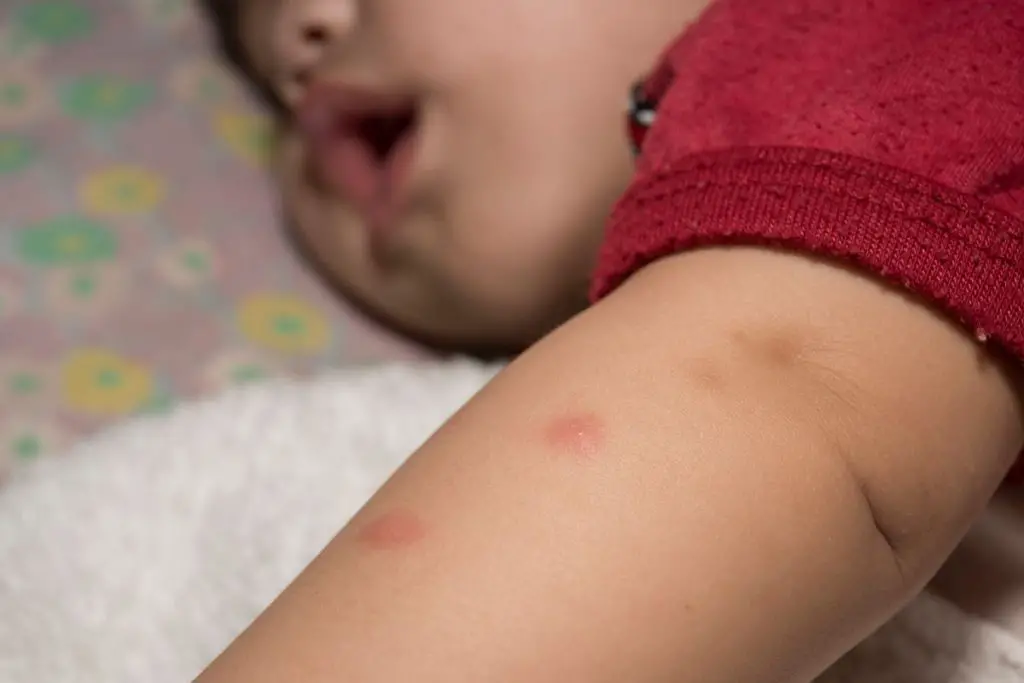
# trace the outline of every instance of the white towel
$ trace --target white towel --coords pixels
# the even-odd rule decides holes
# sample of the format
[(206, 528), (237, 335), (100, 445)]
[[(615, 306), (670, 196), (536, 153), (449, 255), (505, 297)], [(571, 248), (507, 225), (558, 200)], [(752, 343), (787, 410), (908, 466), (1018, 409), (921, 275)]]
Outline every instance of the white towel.
[[(41, 463), (0, 493), (0, 682), (9, 683), (187, 683), (289, 583), (412, 450), (491, 377), (493, 368), (460, 362), (346, 370), (308, 382), (281, 381), (248, 387), (174, 412), (125, 425), (75, 449), (65, 457)], [(1006, 632), (971, 619), (935, 598), (923, 597), (826, 676), (829, 683), (1005, 683), (1024, 681), (1024, 643)]]

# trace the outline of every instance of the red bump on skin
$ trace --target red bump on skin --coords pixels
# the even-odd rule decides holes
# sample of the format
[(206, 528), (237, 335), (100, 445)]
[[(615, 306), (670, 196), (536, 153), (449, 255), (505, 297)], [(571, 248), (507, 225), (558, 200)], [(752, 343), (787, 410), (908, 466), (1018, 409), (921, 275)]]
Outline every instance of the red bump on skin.
[(357, 534), (357, 539), (359, 543), (375, 550), (391, 550), (410, 546), (422, 540), (426, 535), (426, 527), (422, 520), (412, 512), (401, 510), (395, 510), (381, 515), (371, 520), (360, 529)]
[(603, 421), (597, 416), (591, 413), (565, 415), (551, 420), (545, 427), (543, 431), (543, 439), (548, 446), (562, 453), (568, 454), (583, 459), (589, 459), (595, 456), (603, 446), (605, 438)]

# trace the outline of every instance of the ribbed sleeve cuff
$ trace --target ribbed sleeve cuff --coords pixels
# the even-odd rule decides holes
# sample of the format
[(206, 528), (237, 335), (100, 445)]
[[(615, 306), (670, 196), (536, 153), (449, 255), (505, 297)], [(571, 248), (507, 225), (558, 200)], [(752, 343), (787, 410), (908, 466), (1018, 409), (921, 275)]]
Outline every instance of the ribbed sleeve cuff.
[(948, 313), (982, 341), (994, 342), (1024, 360), (1024, 222), (974, 197), (895, 168), (850, 156), (803, 148), (758, 148), (733, 150), (687, 156), (666, 167), (640, 175), (613, 210), (591, 292), (593, 300), (603, 298), (639, 268), (663, 256), (704, 246), (738, 244), (773, 246), (835, 259), (873, 274), (898, 287), (909, 290)]

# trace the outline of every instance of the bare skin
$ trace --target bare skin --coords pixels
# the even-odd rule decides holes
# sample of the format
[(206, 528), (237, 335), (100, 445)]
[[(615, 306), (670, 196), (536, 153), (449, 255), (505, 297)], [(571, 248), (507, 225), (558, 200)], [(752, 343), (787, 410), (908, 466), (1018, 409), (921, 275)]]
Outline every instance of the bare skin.
[[(649, 266), (604, 302), (569, 323), (518, 359), (411, 459), (280, 599), (198, 680), (202, 683), (469, 681), (546, 683), (808, 681), (895, 612), (931, 578), (990, 499), (1024, 441), (1024, 422), (1013, 380), (977, 342), (928, 309), (857, 274), (795, 256), (742, 248), (679, 255)], [(590, 458), (562, 458), (543, 429), (566, 411), (600, 416), (604, 433)], [(390, 544), (366, 543), (366, 529), (395, 514), (401, 523)]]
[[(572, 320), (518, 359), (413, 457), (279, 600), (200, 678), (201, 683), (470, 682), (806, 682), (892, 614), (928, 581), (984, 507), (1022, 444), (1022, 417), (1013, 381), (988, 350), (924, 306), (838, 267), (765, 251), (720, 249), (677, 256), (647, 267), (607, 300)], [(624, 95), (671, 38), (705, 6), (704, 0), (431, 0), (252, 0), (241, 18), (241, 43), (255, 76), (283, 102), (287, 130), (278, 168), (283, 198), (303, 239), (334, 280), (372, 309), (416, 332), (461, 340), (528, 344), (579, 309), (607, 207), (631, 176), (631, 161), (621, 127)], [(406, 185), (411, 200), (394, 225), (388, 258), (374, 256), (366, 218), (346, 194), (308, 182), (308, 144), (288, 123), (308, 84), (316, 80), (414, 97), (421, 112), (420, 148)]]
[[(708, 4), (705, 0), (385, 0), (228, 0), (241, 8), (236, 29), (249, 74), (281, 102), (284, 131), (275, 167), (283, 206), (308, 254), (346, 295), (402, 331), (447, 346), (522, 349), (587, 306), (586, 292), (607, 212), (632, 177), (633, 161), (623, 123), (630, 86), (653, 66), (662, 50)], [(394, 191), (401, 196), (385, 229), (379, 231), (346, 188), (314, 180), (309, 168), (320, 145), (311, 144), (295, 120), (314, 85), (369, 92), (376, 97), (410, 98), (417, 112), (411, 164)]]

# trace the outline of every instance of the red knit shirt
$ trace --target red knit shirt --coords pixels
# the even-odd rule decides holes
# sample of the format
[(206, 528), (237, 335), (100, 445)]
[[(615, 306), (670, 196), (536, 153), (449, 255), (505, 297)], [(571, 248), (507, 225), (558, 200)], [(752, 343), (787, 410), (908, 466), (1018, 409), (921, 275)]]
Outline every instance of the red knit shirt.
[(605, 296), (636, 270), (661, 256), (707, 244), (766, 244), (831, 257), (864, 269), (941, 307), (980, 340), (1024, 359), (1024, 0), (718, 0), (666, 53), (662, 62), (640, 90), (657, 114), (642, 140), (636, 178), (613, 212), (592, 290), (595, 299)]

